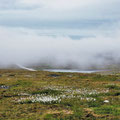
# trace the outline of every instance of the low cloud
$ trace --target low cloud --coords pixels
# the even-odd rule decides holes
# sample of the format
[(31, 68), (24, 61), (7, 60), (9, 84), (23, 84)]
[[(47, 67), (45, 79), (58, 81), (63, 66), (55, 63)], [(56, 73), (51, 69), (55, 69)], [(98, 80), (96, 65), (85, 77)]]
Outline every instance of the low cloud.
[(45, 35), (41, 36), (35, 31), (34, 30), (26, 29), (21, 28), (21, 29), (12, 28), (4, 27), (0, 27), (0, 57), (1, 55), (0, 62), (0, 66), (6, 66), (14, 64), (28, 65), (37, 64), (41, 65), (41, 64), (45, 63), (48, 65), (60, 67), (61, 66), (73, 65), (74, 64), (79, 68), (84, 68), (92, 66), (97, 66), (106, 65), (112, 62), (114, 63), (118, 63), (120, 59), (120, 53), (119, 55), (120, 48), (119, 46), (120, 42), (120, 38), (119, 34), (120, 32), (118, 28), (116, 34), (111, 36), (107, 36), (102, 33), (98, 34), (98, 32), (95, 37), (91, 38), (83, 38), (79, 40), (74, 40), (72, 39), (68, 36), (62, 36), (58, 35), (54, 36), (49, 36)]

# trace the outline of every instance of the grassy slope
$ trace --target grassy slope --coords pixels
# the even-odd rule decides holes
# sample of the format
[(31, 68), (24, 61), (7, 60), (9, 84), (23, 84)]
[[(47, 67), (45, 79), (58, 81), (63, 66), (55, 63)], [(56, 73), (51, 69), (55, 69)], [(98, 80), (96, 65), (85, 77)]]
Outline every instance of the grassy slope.
[[(18, 70), (0, 70), (0, 120), (120, 120), (120, 74), (109, 75), (91, 74), (68, 73), (56, 73), (39, 71), (37, 72), (33, 72)], [(61, 98), (57, 101), (48, 102), (38, 101), (33, 102), (31, 99), (32, 95), (36, 100), (36, 96), (41, 97), (38, 95), (58, 97), (61, 96)], [(107, 102), (104, 101), (107, 100)]]

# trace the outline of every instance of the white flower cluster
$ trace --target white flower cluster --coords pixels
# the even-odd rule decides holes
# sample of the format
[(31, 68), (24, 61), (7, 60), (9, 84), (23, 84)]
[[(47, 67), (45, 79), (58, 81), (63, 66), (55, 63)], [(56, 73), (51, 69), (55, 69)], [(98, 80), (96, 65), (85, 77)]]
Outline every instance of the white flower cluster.
[(30, 96), (30, 94), (26, 93), (22, 93), (18, 94), (18, 96)]
[(76, 90), (69, 89), (66, 91), (72, 94), (80, 94), (85, 96), (86, 95), (93, 95), (103, 93), (108, 93), (110, 91), (107, 89), (101, 89), (103, 90), (99, 89), (95, 89), (97, 90), (92, 89), (92, 90), (84, 88), (85, 89), (74, 89)]
[(26, 102), (30, 103), (34, 103), (38, 102), (43, 103), (50, 103), (48, 104), (55, 103), (60, 103), (62, 99), (67, 99), (65, 98), (69, 99), (74, 98), (79, 98), (81, 100), (93, 101), (97, 100), (93, 98), (81, 97), (81, 96), (67, 95), (54, 96), (46, 95), (48, 96), (42, 95), (34, 95), (36, 96), (23, 97), (15, 101), (18, 103), (28, 103)]
[(70, 95), (61, 95), (61, 98), (65, 99), (64, 98), (70, 99), (73, 98), (79, 98), (81, 100), (92, 101), (96, 101), (96, 99), (91, 97), (82, 97), (81, 95), (77, 95), (77, 96), (72, 94)]
[(96, 99), (94, 98), (88, 97), (90, 98), (86, 97), (82, 98), (84, 97), (79, 98), (82, 100), (91, 101), (96, 101)]
[(43, 94), (41, 95), (36, 95), (32, 96), (32, 95), (28, 97), (23, 97), (17, 100), (18, 103), (22, 103), (31, 102), (33, 103), (38, 102), (47, 103), (60, 102), (61, 101), (60, 96), (55, 96), (47, 95), (47, 96)]
[(64, 87), (63, 85), (63, 87), (59, 86), (46, 86), (48, 87), (44, 87), (44, 89), (58, 90), (64, 91), (66, 93), (71, 94), (75, 94), (88, 95), (98, 94), (103, 93), (108, 93), (109, 91), (109, 89), (89, 89), (85, 88), (77, 89), (71, 88), (67, 86)]
[(36, 103), (34, 102), (50, 103), (60, 103), (62, 99), (63, 100), (66, 99), (79, 98), (81, 100), (92, 101), (96, 101), (96, 99), (91, 97), (88, 97), (88, 95), (96, 95), (102, 93), (108, 93), (109, 91), (109, 89), (89, 89), (85, 88), (81, 89), (75, 89), (68, 87), (54, 86), (50, 86), (52, 87), (44, 87), (44, 89), (58, 90), (63, 91), (61, 95), (57, 96), (59, 95), (55, 95), (41, 94), (32, 95), (25, 93), (18, 94), (21, 96), (25, 96), (17, 100), (18, 103), (24, 103), (29, 102)]

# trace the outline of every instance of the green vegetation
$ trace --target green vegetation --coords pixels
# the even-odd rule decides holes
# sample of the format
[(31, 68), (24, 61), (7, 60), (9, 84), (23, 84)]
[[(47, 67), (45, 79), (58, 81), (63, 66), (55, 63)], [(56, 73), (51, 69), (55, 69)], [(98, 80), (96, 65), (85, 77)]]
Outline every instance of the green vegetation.
[(94, 74), (69, 73), (56, 73), (40, 71), (34, 72), (27, 71), (21, 70), (0, 70), (0, 120), (120, 120), (120, 73), (106, 75), (98, 73)]
[(44, 89), (46, 90), (41, 90), (32, 92), (32, 95), (39, 94), (54, 95), (58, 95), (62, 94), (62, 91), (49, 89)]

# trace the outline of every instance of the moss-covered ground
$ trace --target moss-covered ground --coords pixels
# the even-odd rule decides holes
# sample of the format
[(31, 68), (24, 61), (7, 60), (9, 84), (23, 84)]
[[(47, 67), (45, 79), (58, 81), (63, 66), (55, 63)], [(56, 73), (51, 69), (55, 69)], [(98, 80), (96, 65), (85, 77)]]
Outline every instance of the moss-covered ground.
[(71, 73), (56, 73), (41, 71), (33, 72), (21, 70), (0, 70), (0, 120), (120, 120), (120, 74), (108, 75), (93, 74)]

